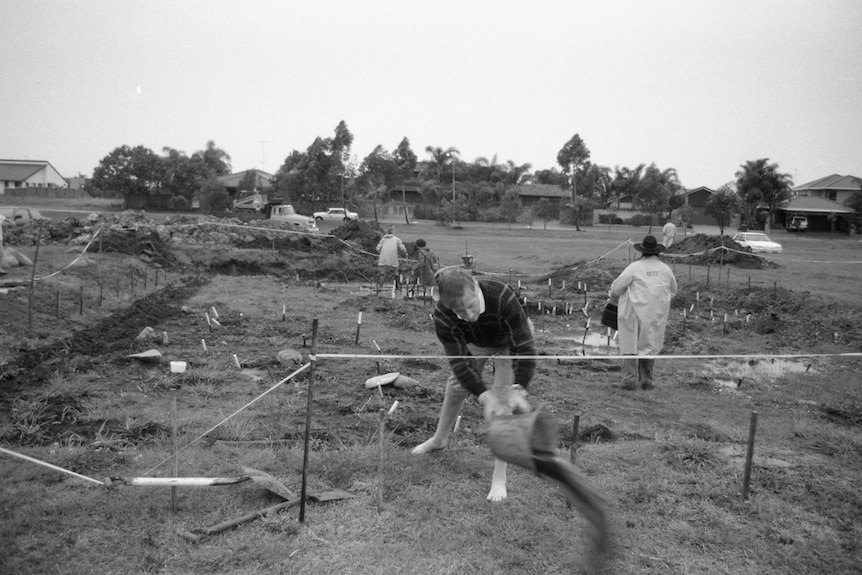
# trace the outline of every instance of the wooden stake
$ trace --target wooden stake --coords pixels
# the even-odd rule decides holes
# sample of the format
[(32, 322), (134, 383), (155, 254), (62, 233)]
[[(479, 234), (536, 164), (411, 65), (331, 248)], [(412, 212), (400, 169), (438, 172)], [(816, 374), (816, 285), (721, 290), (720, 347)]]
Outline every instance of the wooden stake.
[(355, 338), (355, 345), (358, 345), (359, 341), (360, 333), (362, 318), (362, 311), (359, 311), (358, 313), (356, 329)]
[[(174, 393), (172, 400), (172, 415), (171, 419), (172, 429), (172, 461), (173, 476), (178, 478), (178, 454), (177, 431), (177, 405), (176, 394)], [(172, 513), (176, 514), (178, 511), (177, 486), (171, 486), (171, 507)]]
[(749, 434), (748, 443), (743, 482), (743, 491), (742, 495), (744, 501), (748, 500), (752, 461), (753, 460), (754, 442), (757, 424), (757, 412), (752, 410), (751, 414)]
[[(316, 367), (316, 361), (312, 359), (309, 371), (309, 380), (307, 392), (307, 400), (303, 456), (300, 504), (299, 522), (304, 524), (305, 518), (307, 487), (307, 472), (309, 453), (309, 447), (311, 420), (311, 414), (313, 399), (313, 391)], [(314, 318), (312, 326), (312, 336), (310, 357), (314, 358), (316, 352), (316, 348), (318, 329), (318, 319)]]
[(382, 513), (383, 501), (383, 473), (384, 451), (384, 441), (385, 429), (386, 411), (384, 408), (380, 408), (379, 413), (379, 447), (378, 470), (377, 508), (378, 513)]
[(577, 439), (579, 424), (580, 415), (574, 415), (573, 421), (572, 432), (572, 439), (570, 449), (570, 462), (574, 464), (576, 459)]
[(79, 315), (83, 315), (83, 300), (84, 290), (83, 286), (80, 287), (79, 298)]
[(36, 247), (31, 274), (28, 309), (28, 328), (32, 330), (32, 307), (35, 279), (36, 268), (38, 261), (39, 247), (41, 242), (42, 226), (42, 220), (39, 220), (38, 232), (37, 233)]

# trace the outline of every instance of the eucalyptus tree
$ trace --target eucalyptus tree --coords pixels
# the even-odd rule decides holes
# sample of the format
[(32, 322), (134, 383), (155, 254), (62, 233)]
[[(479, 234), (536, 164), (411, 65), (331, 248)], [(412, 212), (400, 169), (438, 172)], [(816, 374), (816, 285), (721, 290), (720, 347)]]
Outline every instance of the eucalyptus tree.
[(768, 211), (768, 222), (772, 222), (774, 212), (778, 205), (790, 198), (791, 190), (793, 183), (790, 175), (778, 172), (778, 163), (770, 163), (768, 157), (755, 160), (748, 161), (735, 173), (737, 190), (740, 196), (747, 215), (747, 219), (750, 226), (756, 222), (757, 211), (759, 206), (765, 206)]
[(590, 156), (590, 152), (583, 141), (577, 133), (568, 140), (557, 154), (557, 163), (561, 166), (562, 172), (570, 178), (571, 186), (571, 193), (570, 197), (575, 213), (575, 220), (576, 230), (580, 231), (579, 223), (581, 210), (579, 207), (580, 203), (577, 198), (578, 194), (576, 178), (579, 171), (583, 170), (588, 163)]
[(341, 191), (343, 184), (341, 180), (348, 169), (347, 162), (353, 137), (343, 120), (336, 127), (334, 137), (316, 137), (304, 152), (294, 150), (285, 160), (275, 174), (275, 192), (303, 209), (310, 208), (313, 212), (319, 204), (341, 204)]
[(378, 218), (377, 207), (379, 196), (382, 192), (391, 188), (395, 181), (399, 176), (399, 168), (394, 156), (381, 145), (377, 145), (362, 161), (360, 165), (360, 180), (363, 186), (369, 190), (369, 195), (372, 201), (375, 222)]
[(211, 174), (209, 172), (201, 157), (188, 157), (184, 152), (165, 146), (162, 151), (160, 175), (162, 192), (171, 195), (171, 201), (172, 207), (190, 207), (195, 195), (199, 193), (204, 183)]
[(724, 184), (708, 199), (705, 205), (705, 213), (714, 217), (719, 225), (720, 231), (720, 235), (724, 235), (725, 227), (729, 225), (734, 214), (739, 213), (742, 206), (740, 198), (736, 191), (729, 184)]

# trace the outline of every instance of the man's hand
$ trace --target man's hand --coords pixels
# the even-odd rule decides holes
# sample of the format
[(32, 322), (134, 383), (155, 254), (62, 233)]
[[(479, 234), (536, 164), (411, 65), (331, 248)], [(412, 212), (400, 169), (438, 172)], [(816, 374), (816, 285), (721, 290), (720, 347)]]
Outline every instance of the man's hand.
[(516, 384), (510, 389), (506, 390), (501, 393), (497, 391), (487, 390), (478, 396), (478, 401), (482, 404), (484, 417), (487, 422), (498, 417), (511, 414), (514, 412), (530, 412), (530, 406), (526, 398), (526, 390), (521, 386)]

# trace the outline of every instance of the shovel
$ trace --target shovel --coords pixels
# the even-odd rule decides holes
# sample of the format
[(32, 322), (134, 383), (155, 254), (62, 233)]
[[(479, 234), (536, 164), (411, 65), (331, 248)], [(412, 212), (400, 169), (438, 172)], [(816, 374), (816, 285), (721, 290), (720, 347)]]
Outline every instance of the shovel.
[[(181, 536), (190, 542), (197, 543), (213, 535), (223, 532), (232, 528), (278, 512), (299, 504), (301, 500), (300, 496), (292, 499), (251, 512), (236, 518), (219, 523), (211, 527), (190, 532), (181, 532)], [(337, 488), (330, 490), (324, 490), (306, 493), (307, 499), (318, 502), (323, 502), (357, 497), (354, 493)]]

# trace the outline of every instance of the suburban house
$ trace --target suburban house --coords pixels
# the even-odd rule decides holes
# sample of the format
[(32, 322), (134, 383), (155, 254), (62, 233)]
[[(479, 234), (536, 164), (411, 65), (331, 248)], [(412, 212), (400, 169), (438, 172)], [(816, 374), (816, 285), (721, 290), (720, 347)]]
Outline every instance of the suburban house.
[[(705, 208), (706, 204), (715, 191), (705, 186), (700, 186), (695, 188), (685, 190), (678, 195), (684, 199), (684, 204), (690, 206), (693, 210), (693, 214), (689, 220), (689, 224), (715, 224), (714, 217), (706, 215)], [(623, 210), (633, 210), (634, 194), (623, 194), (612, 204), (616, 209)]]
[[(47, 161), (23, 160), (0, 160), (0, 194), (12, 194), (9, 190), (21, 188), (35, 188), (39, 189), (58, 188), (67, 188), (68, 184), (65, 178)], [(40, 195), (34, 190), (30, 190), (30, 195)]]
[(225, 188), (228, 193), (232, 198), (236, 197), (239, 185), (250, 173), (253, 175), (255, 184), (255, 191), (264, 192), (271, 187), (274, 179), (273, 175), (258, 169), (252, 169), (221, 176), (216, 178)]
[(796, 196), (776, 208), (776, 218), (779, 224), (785, 226), (792, 216), (806, 216), (808, 223), (807, 231), (822, 232), (836, 231), (846, 233), (850, 230), (850, 224), (855, 222), (855, 211), (837, 202), (817, 196)]
[(517, 186), (516, 189), (521, 202), (524, 207), (530, 207), (535, 205), (543, 198), (548, 199), (554, 206), (559, 205), (561, 198), (564, 202), (570, 198), (570, 192), (561, 188), (559, 185), (547, 184), (524, 184)]
[(842, 176), (837, 174), (833, 174), (792, 188), (792, 198), (803, 197), (820, 198), (841, 204), (843, 205), (855, 192), (862, 190), (862, 178), (851, 176)]
[(846, 233), (857, 218), (854, 211), (844, 204), (847, 200), (862, 189), (862, 178), (834, 174), (791, 188), (792, 198), (777, 208), (777, 221), (785, 227), (791, 216), (807, 216), (809, 231), (829, 232), (834, 231)]
[(402, 185), (394, 186), (388, 190), (388, 195), (385, 202), (400, 203), (405, 205), (422, 203), (424, 198), (418, 185), (412, 185), (404, 184)]

